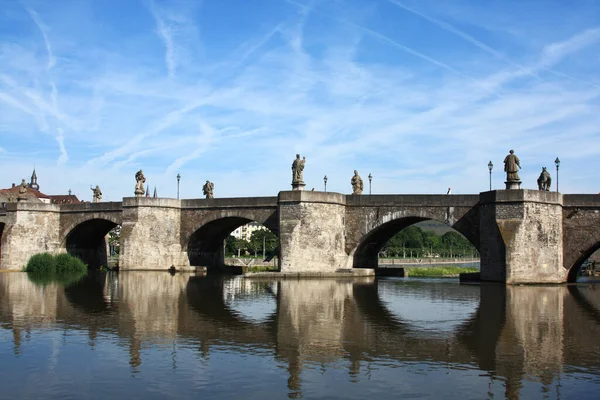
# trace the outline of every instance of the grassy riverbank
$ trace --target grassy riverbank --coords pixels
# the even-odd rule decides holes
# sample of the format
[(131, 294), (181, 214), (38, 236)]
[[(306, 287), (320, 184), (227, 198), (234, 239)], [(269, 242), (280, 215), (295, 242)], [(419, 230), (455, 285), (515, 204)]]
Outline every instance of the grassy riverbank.
[(432, 278), (439, 277), (458, 277), (462, 273), (466, 273), (479, 272), (479, 269), (475, 268), (462, 267), (442, 266), (436, 267), (428, 267), (406, 268), (405, 269), (408, 277), (428, 277)]

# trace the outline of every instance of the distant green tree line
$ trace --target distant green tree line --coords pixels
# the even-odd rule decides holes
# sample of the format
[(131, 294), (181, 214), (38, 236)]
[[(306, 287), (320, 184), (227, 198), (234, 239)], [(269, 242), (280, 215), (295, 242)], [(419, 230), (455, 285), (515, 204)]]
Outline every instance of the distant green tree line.
[(440, 236), (434, 232), (426, 231), (418, 227), (410, 226), (397, 233), (386, 243), (380, 251), (380, 257), (396, 258), (446, 257), (478, 257), (478, 253), (475, 247), (463, 236), (457, 232), (451, 231)]
[[(444, 258), (457, 257), (478, 257), (479, 253), (473, 245), (463, 236), (457, 232), (451, 231), (441, 235), (414, 226), (410, 226), (394, 235), (380, 250), (380, 257), (397, 258), (409, 258), (440, 257)], [(275, 250), (278, 244), (278, 238), (274, 233), (268, 230), (258, 230), (253, 232), (249, 241), (238, 239), (231, 235), (225, 240), (225, 257), (232, 257), (263, 257), (263, 245), (265, 254), (270, 254)]]
[(278, 247), (278, 239), (276, 235), (269, 230), (257, 230), (252, 233), (249, 241), (238, 239), (231, 235), (225, 240), (225, 257), (239, 256), (244, 257), (244, 256), (263, 257), (263, 249), (266, 256), (271, 253)]

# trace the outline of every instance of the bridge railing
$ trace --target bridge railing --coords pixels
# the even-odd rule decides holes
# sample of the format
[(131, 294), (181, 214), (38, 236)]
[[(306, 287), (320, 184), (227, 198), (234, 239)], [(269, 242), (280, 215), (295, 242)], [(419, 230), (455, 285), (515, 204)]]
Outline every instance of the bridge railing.
[(97, 203), (87, 202), (82, 203), (68, 204), (61, 204), (60, 207), (61, 212), (79, 212), (94, 211), (98, 212), (107, 211), (122, 211), (122, 202), (101, 202)]

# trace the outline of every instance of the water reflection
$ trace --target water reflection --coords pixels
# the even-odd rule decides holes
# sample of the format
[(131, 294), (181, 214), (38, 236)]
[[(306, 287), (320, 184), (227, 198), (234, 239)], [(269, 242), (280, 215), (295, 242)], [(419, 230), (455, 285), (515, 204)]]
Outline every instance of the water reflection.
[[(127, 355), (131, 371), (152, 374), (154, 366), (151, 349), (170, 349), (173, 370), (177, 369), (177, 362), (194, 353), (211, 366), (223, 359), (252, 356), (264, 360), (272, 358), (277, 368), (272, 373), (285, 379), (289, 397), (298, 397), (315, 389), (315, 370), (324, 374), (345, 371), (345, 382), (358, 384), (373, 379), (369, 385), (376, 385), (373, 374), (416, 373), (424, 368), (431, 374), (443, 370), (453, 374), (454, 384), (476, 391), (476, 398), (502, 396), (510, 399), (552, 393), (552, 397), (560, 397), (558, 389), (582, 373), (586, 374), (588, 384), (598, 385), (600, 353), (596, 340), (600, 332), (600, 293), (594, 285), (542, 287), (538, 286), (462, 285), (455, 283), (400, 280), (300, 280), (260, 281), (241, 278), (221, 279), (167, 273), (128, 272), (95, 274), (66, 289), (56, 285), (35, 286), (21, 273), (0, 274), (0, 325), (5, 330), (12, 331), (14, 353), (19, 354), (24, 333), (39, 329), (85, 332), (92, 347), (103, 341), (98, 337), (115, 336)], [(440, 377), (435, 390), (427, 385), (411, 389), (426, 396), (443, 389), (445, 377)], [(219, 353), (219, 359), (211, 360), (210, 354)], [(360, 397), (359, 390), (347, 395)], [(477, 389), (485, 381), (486, 390)]]

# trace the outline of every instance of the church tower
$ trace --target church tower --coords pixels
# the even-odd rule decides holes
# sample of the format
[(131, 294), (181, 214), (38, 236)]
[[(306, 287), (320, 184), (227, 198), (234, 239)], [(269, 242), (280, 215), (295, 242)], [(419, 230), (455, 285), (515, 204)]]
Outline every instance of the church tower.
[(31, 188), (39, 191), (39, 186), (37, 182), (37, 175), (36, 173), (35, 166), (31, 177), (31, 181), (29, 185), (27, 185)]

